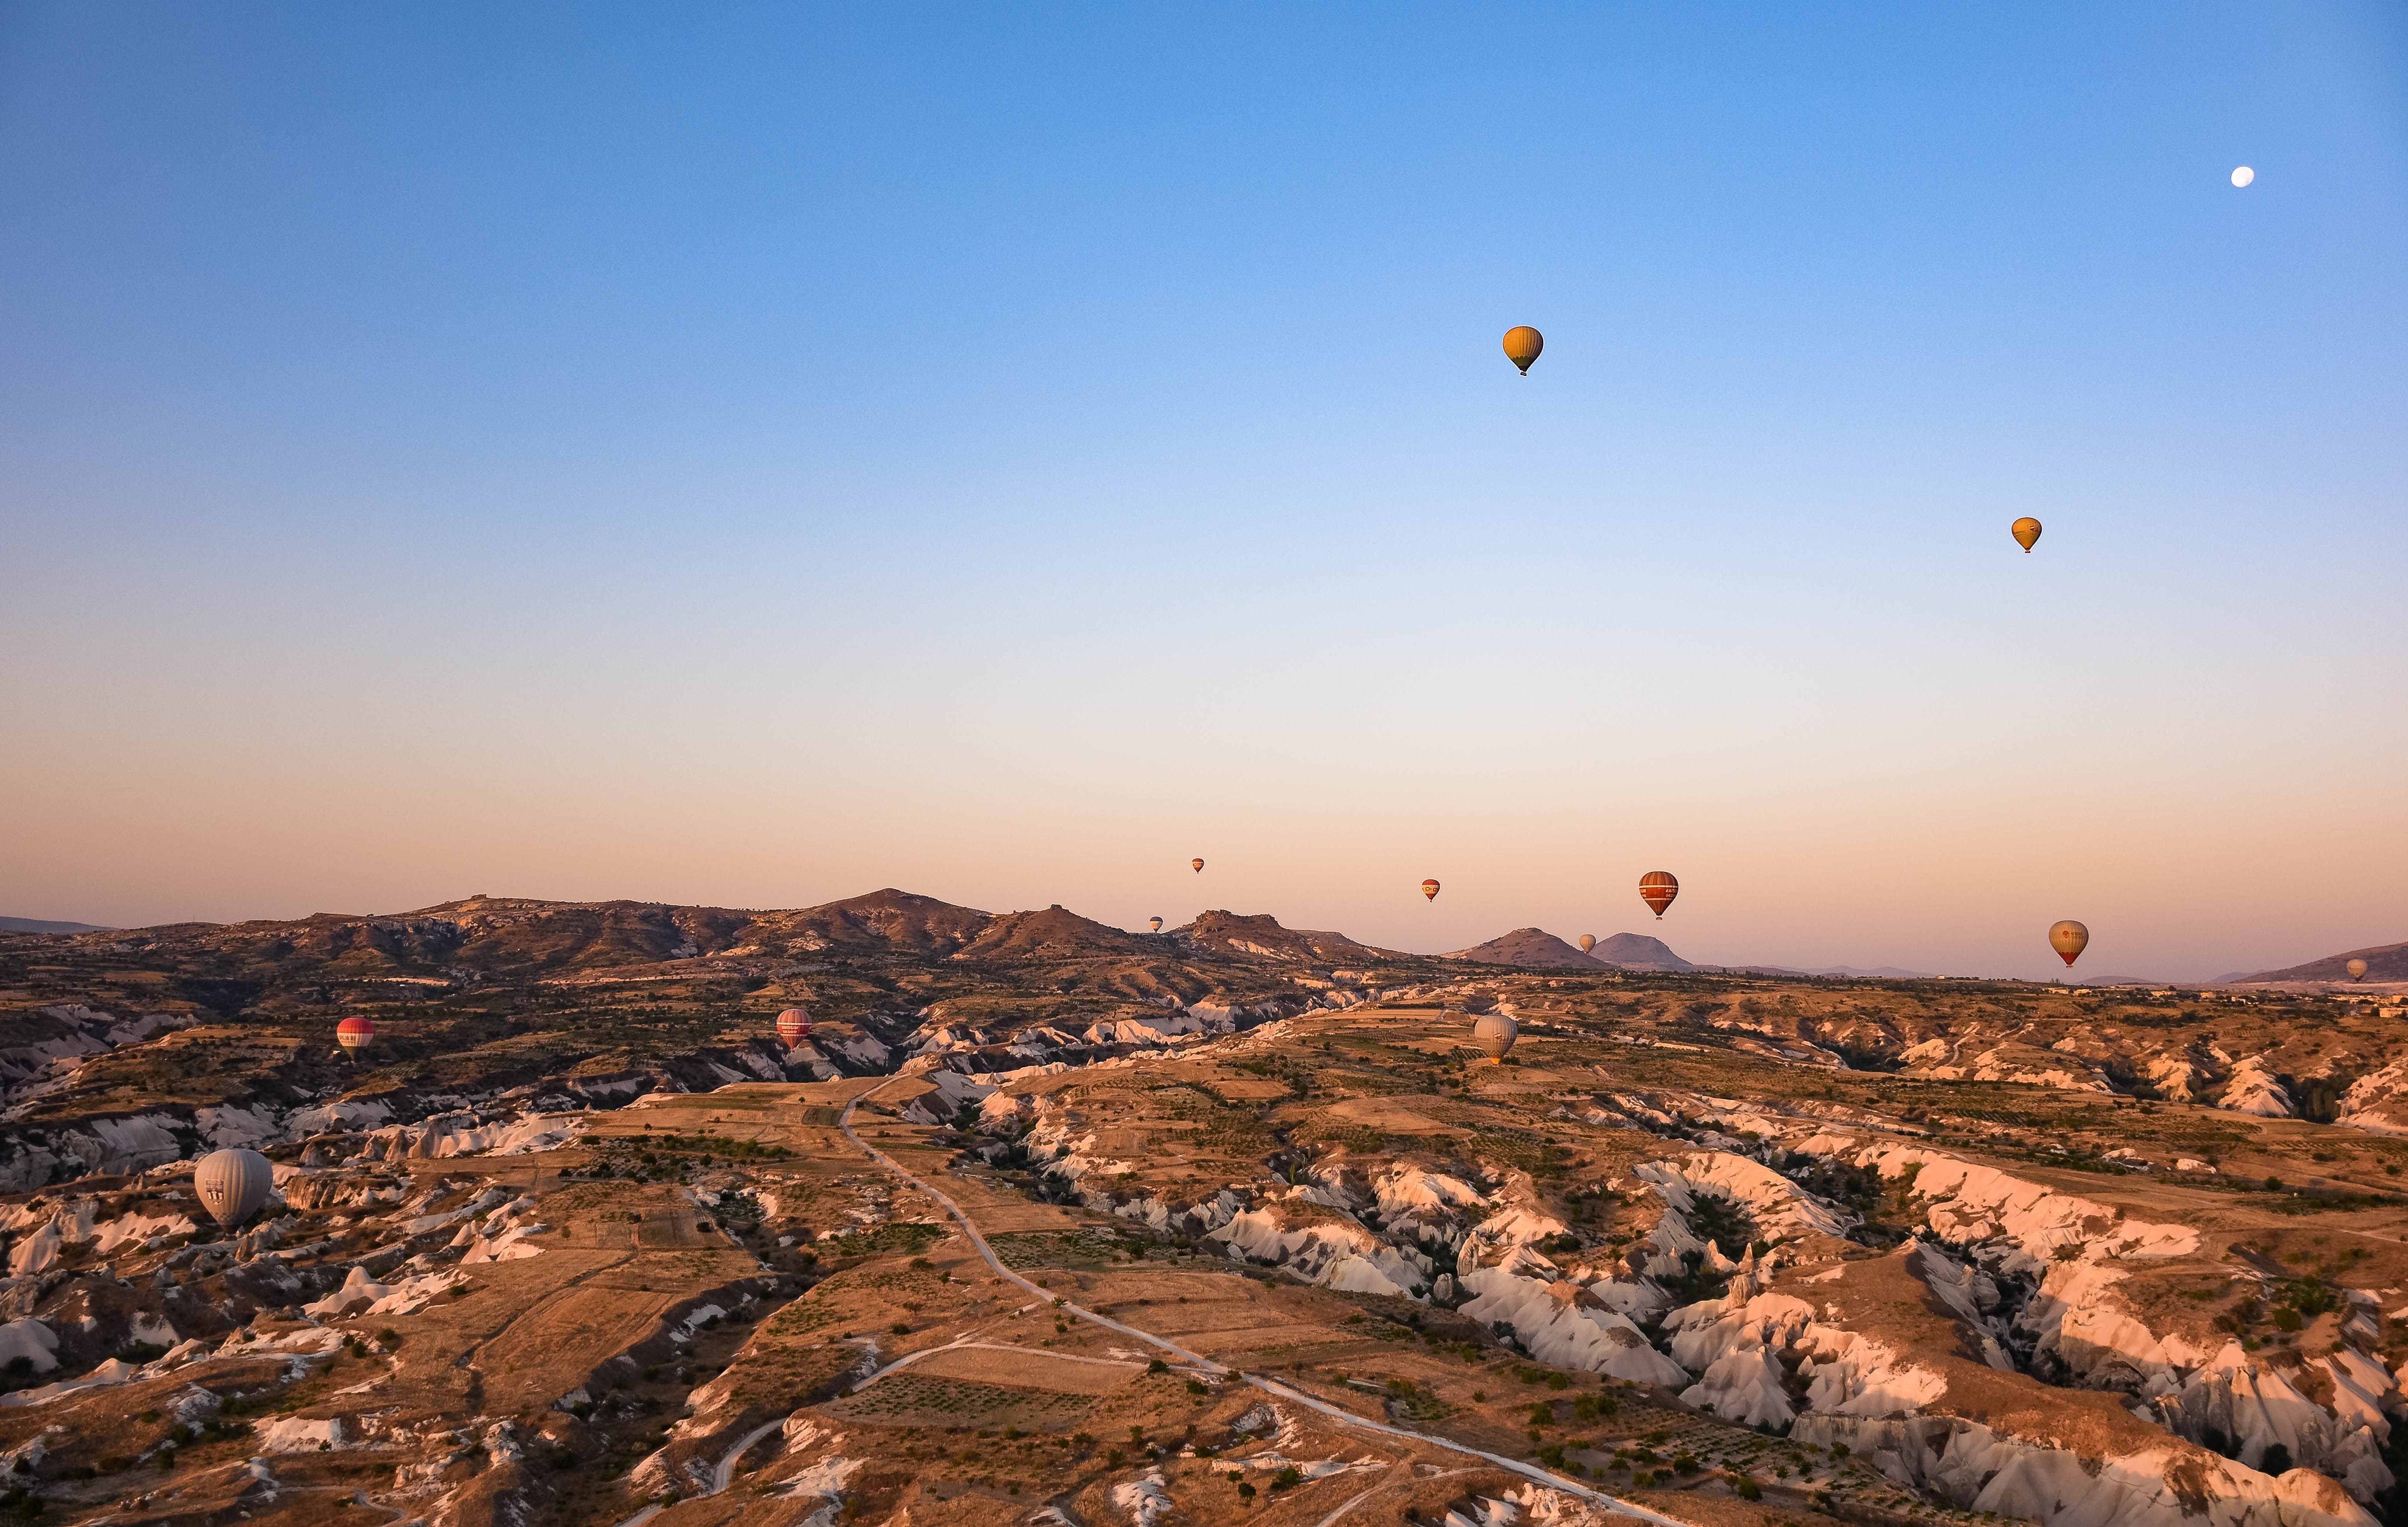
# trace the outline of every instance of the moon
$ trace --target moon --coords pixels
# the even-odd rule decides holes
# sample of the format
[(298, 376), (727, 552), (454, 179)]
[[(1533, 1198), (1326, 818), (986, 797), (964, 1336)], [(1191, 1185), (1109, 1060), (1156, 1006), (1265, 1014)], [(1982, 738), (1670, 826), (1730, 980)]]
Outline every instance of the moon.
[(2245, 188), (2253, 182), (2255, 176), (2254, 168), (2243, 164), (2232, 171), (2230, 178), (2232, 185), (2237, 188)]

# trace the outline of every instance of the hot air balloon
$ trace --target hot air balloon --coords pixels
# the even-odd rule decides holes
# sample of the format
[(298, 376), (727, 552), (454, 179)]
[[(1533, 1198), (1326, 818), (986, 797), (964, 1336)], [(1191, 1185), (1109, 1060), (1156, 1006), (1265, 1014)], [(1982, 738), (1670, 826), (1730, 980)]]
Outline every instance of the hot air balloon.
[(2014, 521), (2011, 527), (2011, 535), (2028, 554), (2042, 535), (2042, 527), (2041, 521), (2032, 517), (2022, 517)]
[(375, 1027), (372, 1021), (362, 1016), (350, 1016), (341, 1020), (337, 1026), (337, 1039), (345, 1051), (355, 1055), (372, 1043), (375, 1035)]
[(1543, 340), (1540, 332), (1533, 327), (1523, 325), (1510, 329), (1503, 337), (1503, 349), (1508, 357), (1519, 369), (1526, 377), (1531, 364), (1539, 358), (1543, 347)]
[(2345, 971), (2352, 981), (2358, 981), (2363, 979), (2368, 970), (2367, 962), (2361, 958), (2353, 958), (2346, 963)]
[(1659, 921), (1665, 911), (1677, 896), (1679, 890), (1678, 880), (1670, 872), (1655, 871), (1644, 874), (1640, 882), (1640, 893), (1642, 901), (1652, 908)]
[(1200, 873), (1205, 864), (1205, 861), (1201, 858), (1197, 858), (1192, 861), (1192, 867), (1195, 872)]
[(273, 1171), (267, 1157), (248, 1149), (224, 1149), (203, 1157), (195, 1165), (194, 1186), (201, 1202), (222, 1228), (231, 1230), (263, 1207), (273, 1187)]
[(2061, 920), (2049, 927), (2048, 937), (2051, 947), (2058, 953), (2070, 968), (2086, 948), (2089, 936), (2086, 927), (2079, 921)]
[(1596, 936), (1592, 934), (1583, 934), (1578, 940), (1578, 945), (1584, 955), (1592, 952), (1598, 941)]
[(1164, 920), (1161, 917), (1157, 916), (1150, 919), (1151, 931), (1157, 933), (1161, 930)]
[(1433, 878), (1424, 880), (1421, 884), (1421, 890), (1426, 898), (1433, 901), (1441, 889), (1439, 881)]
[(781, 1040), (791, 1049), (798, 1046), (809, 1039), (812, 1033), (812, 1020), (807, 1009), (797, 1006), (782, 1010), (776, 1019), (776, 1028)]
[(1491, 1012), (1481, 1015), (1474, 1024), (1472, 1035), (1474, 1043), (1495, 1063), (1501, 1063), (1513, 1048), (1518, 1038), (1518, 1024), (1511, 1018), (1499, 1013)]

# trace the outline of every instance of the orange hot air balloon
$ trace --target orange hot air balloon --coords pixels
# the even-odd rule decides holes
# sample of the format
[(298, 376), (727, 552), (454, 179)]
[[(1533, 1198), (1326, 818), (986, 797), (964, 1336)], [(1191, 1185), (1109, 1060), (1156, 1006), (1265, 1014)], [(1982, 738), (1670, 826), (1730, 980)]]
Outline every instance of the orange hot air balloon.
[(2011, 534), (2015, 541), (2028, 553), (2042, 535), (2042, 527), (2041, 521), (2032, 517), (2023, 517), (2014, 521), (2011, 527)]
[(1433, 901), (1441, 889), (1439, 880), (1432, 878), (1424, 880), (1421, 884), (1421, 890), (1426, 898)]
[(2068, 920), (2054, 923), (2048, 931), (2048, 939), (2051, 946), (2060, 956), (2068, 967), (2071, 966), (2086, 946), (2089, 935), (2086, 928), (2083, 923)]
[(1521, 374), (1526, 376), (1531, 364), (1539, 358), (1543, 347), (1543, 339), (1539, 330), (1526, 325), (1511, 328), (1502, 338), (1503, 349), (1509, 359), (1518, 367)]
[(776, 1027), (780, 1039), (791, 1049), (810, 1038), (812, 1032), (812, 1020), (807, 1009), (797, 1006), (783, 1010), (777, 1017)]
[(1194, 871), (1199, 874), (1205, 865), (1205, 861), (1201, 858), (1197, 858), (1192, 861), (1192, 867)]
[(1150, 919), (1151, 931), (1157, 933), (1161, 930), (1164, 920), (1157, 916)]
[(339, 1045), (348, 1052), (355, 1054), (372, 1043), (376, 1028), (371, 1020), (364, 1017), (352, 1016), (340, 1020), (337, 1028), (337, 1037)]
[(1679, 892), (1678, 880), (1670, 872), (1653, 871), (1642, 876), (1640, 882), (1640, 893), (1642, 901), (1652, 908), (1659, 921)]

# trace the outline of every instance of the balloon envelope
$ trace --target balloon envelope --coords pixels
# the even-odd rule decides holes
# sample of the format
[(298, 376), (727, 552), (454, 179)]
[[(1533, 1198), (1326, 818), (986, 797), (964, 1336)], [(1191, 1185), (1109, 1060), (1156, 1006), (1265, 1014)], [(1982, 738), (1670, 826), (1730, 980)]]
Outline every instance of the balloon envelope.
[(1596, 936), (1592, 934), (1584, 934), (1579, 936), (1578, 943), (1579, 947), (1584, 954), (1592, 952), (1598, 941)]
[(1677, 879), (1669, 872), (1656, 871), (1642, 875), (1640, 884), (1640, 893), (1643, 902), (1653, 909), (1658, 920), (1677, 896), (1679, 890)]
[(1440, 883), (1434, 879), (1426, 879), (1421, 884), (1421, 889), (1426, 899), (1434, 900), (1440, 889)]
[(2353, 958), (2346, 963), (2345, 969), (2350, 978), (2354, 981), (2363, 979), (2369, 968), (2366, 961), (2358, 958)]
[(1522, 374), (1526, 375), (1530, 365), (1541, 355), (1544, 342), (1540, 332), (1533, 327), (1523, 325), (1510, 329), (1503, 337), (1503, 349), (1509, 359), (1515, 364)]
[(263, 1207), (273, 1187), (272, 1164), (259, 1152), (245, 1149), (225, 1149), (209, 1153), (195, 1164), (194, 1186), (201, 1202), (222, 1228), (232, 1229)]
[(1518, 1026), (1512, 1018), (1492, 1012), (1480, 1015), (1473, 1027), (1473, 1042), (1493, 1061), (1501, 1062), (1513, 1048), (1518, 1038)]
[(2011, 535), (2028, 554), (2042, 535), (2042, 525), (2036, 518), (2023, 517), (2014, 521), (2011, 527)]
[(777, 1017), (776, 1027), (780, 1037), (790, 1049), (810, 1038), (812, 1032), (812, 1020), (807, 1009), (797, 1006), (782, 1010)]
[(2089, 935), (2086, 927), (2082, 923), (2069, 920), (2059, 921), (2052, 925), (2048, 933), (2049, 944), (2071, 967), (2086, 947)]
[(353, 1016), (345, 1019), (338, 1023), (337, 1030), (337, 1042), (347, 1050), (356, 1050), (364, 1048), (373, 1041), (375, 1031), (374, 1023), (365, 1017)]
[(1194, 871), (1199, 873), (1206, 863), (1202, 858), (1197, 858), (1191, 861)]

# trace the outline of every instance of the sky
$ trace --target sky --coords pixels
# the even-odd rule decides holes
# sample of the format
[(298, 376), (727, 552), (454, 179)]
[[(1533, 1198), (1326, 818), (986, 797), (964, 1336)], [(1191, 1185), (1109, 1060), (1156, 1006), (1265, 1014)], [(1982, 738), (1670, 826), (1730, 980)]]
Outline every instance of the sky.
[[(1221, 906), (1413, 950), (1451, 950), (1516, 927), (1657, 934), (1687, 959), (2050, 976), (2049, 922), (2089, 924), (2082, 973), (2199, 979), (2408, 937), (2408, 13), (2391, 6), (2184, 4), (2107, 7), (1212, 7), (7, 6), (0, 26), (0, 913), (120, 925), (408, 909), (474, 893), (792, 907), (892, 885), (996, 911), (1057, 904), (1124, 927)], [(1635, 895), (1648, 869), (1684, 885), (1661, 924)], [(1526, 378), (1498, 344), (1520, 322), (1547, 336)]]

